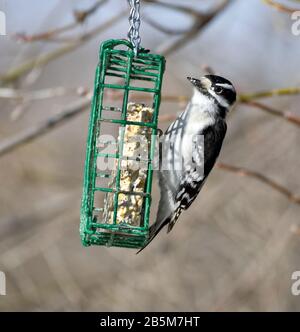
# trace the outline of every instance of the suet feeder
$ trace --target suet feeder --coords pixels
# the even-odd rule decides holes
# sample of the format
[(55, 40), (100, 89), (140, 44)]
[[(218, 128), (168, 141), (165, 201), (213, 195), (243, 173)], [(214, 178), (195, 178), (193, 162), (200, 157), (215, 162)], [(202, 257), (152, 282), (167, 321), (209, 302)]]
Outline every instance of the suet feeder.
[[(151, 53), (141, 47), (137, 53), (131, 42), (126, 40), (108, 40), (101, 45), (100, 50), (99, 63), (96, 70), (94, 93), (89, 123), (81, 212), (80, 233), (83, 245), (101, 245), (131, 248), (140, 248), (144, 246), (148, 237), (153, 169), (153, 162), (155, 154), (158, 115), (161, 96), (162, 79), (165, 67), (165, 60), (163, 56)], [(137, 146), (145, 152), (136, 154)], [(131, 139), (138, 137), (143, 139), (136, 141)], [(116, 105), (116, 99), (121, 100), (120, 104)], [(141, 96), (146, 105), (140, 103)], [(112, 139), (114, 133), (116, 138)]]

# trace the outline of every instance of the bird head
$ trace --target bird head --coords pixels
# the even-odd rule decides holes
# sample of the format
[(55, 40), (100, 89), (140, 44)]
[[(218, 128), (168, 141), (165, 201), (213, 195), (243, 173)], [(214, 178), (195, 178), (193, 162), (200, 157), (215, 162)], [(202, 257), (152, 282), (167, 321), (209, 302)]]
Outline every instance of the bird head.
[(220, 76), (214, 75), (206, 75), (199, 79), (188, 77), (187, 78), (200, 93), (206, 96), (215, 102), (219, 106), (228, 109), (235, 103), (236, 99), (236, 91), (232, 83), (226, 79)]

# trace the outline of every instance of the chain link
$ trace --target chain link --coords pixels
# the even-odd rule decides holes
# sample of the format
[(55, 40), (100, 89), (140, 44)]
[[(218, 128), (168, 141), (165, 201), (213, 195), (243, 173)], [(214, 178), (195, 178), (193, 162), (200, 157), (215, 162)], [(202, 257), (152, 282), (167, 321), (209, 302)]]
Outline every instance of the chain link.
[(130, 10), (130, 15), (129, 20), (130, 24), (130, 28), (128, 32), (128, 37), (133, 46), (135, 55), (137, 55), (139, 48), (140, 48), (141, 38), (139, 34), (140, 25), (141, 21), (140, 16), (140, 0), (128, 0), (129, 5), (131, 9)]

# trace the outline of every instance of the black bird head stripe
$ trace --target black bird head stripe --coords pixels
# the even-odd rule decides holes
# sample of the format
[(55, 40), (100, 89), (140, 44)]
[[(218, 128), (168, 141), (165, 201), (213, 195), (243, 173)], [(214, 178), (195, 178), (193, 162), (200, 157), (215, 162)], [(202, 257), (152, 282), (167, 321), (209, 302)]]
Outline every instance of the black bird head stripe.
[(234, 87), (232, 83), (228, 80), (220, 76), (214, 75), (207, 75), (204, 77), (210, 80), (212, 85), (212, 89), (222, 89), (222, 92), (219, 94), (230, 104), (228, 105), (233, 105), (236, 100), (236, 92)]

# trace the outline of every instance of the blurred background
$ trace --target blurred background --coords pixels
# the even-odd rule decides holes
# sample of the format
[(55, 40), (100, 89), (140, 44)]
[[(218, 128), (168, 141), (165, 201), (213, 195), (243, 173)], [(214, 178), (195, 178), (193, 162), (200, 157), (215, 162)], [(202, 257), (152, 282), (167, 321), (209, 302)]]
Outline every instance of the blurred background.
[[(172, 232), (168, 235), (163, 231), (142, 254), (136, 256), (134, 250), (102, 247), (82, 247), (79, 236), (79, 215), (90, 99), (100, 42), (110, 38), (126, 38), (129, 12), (126, 0), (47, 0), (0, 0), (0, 10), (6, 14), (6, 36), (0, 35), (0, 270), (7, 274), (7, 296), (0, 296), (0, 310), (51, 311), (257, 311), (300, 310), (300, 298), (291, 294), (292, 272), (300, 270), (300, 180), (299, 176), (300, 112), (300, 78), (299, 74), (300, 37), (292, 33), (292, 12), (300, 6), (299, 1), (274, 1), (142, 0), (142, 45), (154, 52), (166, 54), (167, 66), (163, 88), (160, 128), (164, 130), (176, 115), (183, 110), (193, 90), (185, 76), (199, 77), (209, 69), (226, 77), (235, 84), (241, 99), (228, 118), (228, 131), (219, 160), (198, 198), (187, 212), (183, 214)], [(152, 222), (155, 217), (155, 208), (159, 197), (157, 184), (154, 180)]]

